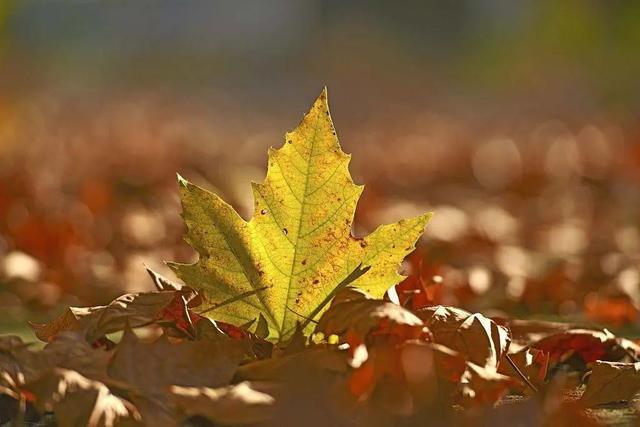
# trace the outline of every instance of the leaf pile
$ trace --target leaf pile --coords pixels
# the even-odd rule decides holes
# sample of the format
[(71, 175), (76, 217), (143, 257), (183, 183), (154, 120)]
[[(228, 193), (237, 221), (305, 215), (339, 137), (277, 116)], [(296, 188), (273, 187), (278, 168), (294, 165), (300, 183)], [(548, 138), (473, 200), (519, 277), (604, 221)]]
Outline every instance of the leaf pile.
[[(329, 114), (325, 90), (296, 129), (287, 134), (282, 148), (270, 151), (266, 182), (253, 185), (255, 204), (254, 217), (247, 222), (218, 196), (179, 178), (188, 241), (200, 256), (195, 264), (169, 264), (186, 285), (177, 284), (150, 270), (157, 291), (122, 295), (104, 307), (72, 307), (48, 324), (32, 324), (36, 336), (47, 344), (40, 351), (12, 336), (0, 337), (0, 393), (11, 398), (15, 409), (1, 420), (18, 422), (52, 413), (60, 426), (171, 426), (197, 422), (211, 425), (326, 426), (452, 425), (493, 422), (512, 425), (513, 415), (545, 426), (579, 420), (596, 423), (585, 416), (585, 407), (631, 400), (640, 389), (639, 347), (633, 342), (613, 336), (609, 331), (499, 319), (449, 306), (436, 305), (423, 279), (404, 280), (398, 272), (402, 260), (412, 251), (429, 218), (429, 214), (381, 226), (363, 239), (352, 235), (355, 207), (363, 188), (354, 184), (348, 172), (349, 157), (341, 151)], [(579, 401), (567, 402), (559, 396), (575, 378), (587, 384)], [(528, 399), (495, 407), (508, 394), (528, 395)]]

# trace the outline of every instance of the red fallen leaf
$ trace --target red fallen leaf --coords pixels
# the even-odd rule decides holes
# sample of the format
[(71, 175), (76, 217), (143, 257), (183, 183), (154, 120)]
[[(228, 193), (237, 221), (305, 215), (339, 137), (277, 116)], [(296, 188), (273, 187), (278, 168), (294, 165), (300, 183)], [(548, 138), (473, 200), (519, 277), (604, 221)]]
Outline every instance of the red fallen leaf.
[(531, 344), (531, 347), (548, 353), (550, 362), (554, 364), (568, 360), (571, 356), (576, 355), (585, 363), (591, 363), (597, 360), (616, 361), (621, 359), (628, 354), (621, 345), (621, 341), (606, 329), (602, 330), (573, 329), (563, 332), (553, 334), (543, 338), (538, 341)]
[(252, 335), (249, 331), (240, 327), (227, 323), (219, 321), (216, 321), (216, 325), (218, 326), (220, 330), (230, 337), (237, 340), (251, 339)]
[(415, 250), (407, 259), (411, 267), (411, 273), (400, 283), (395, 286), (399, 304), (412, 310), (417, 310), (429, 306), (441, 303), (442, 299), (442, 278), (439, 266), (429, 264), (428, 266), (424, 261), (424, 254), (419, 250)]
[(174, 327), (184, 334), (191, 338), (195, 337), (195, 324), (202, 319), (202, 317), (188, 308), (185, 295), (177, 291), (174, 297), (169, 304), (160, 311), (155, 319), (160, 323), (165, 323)]

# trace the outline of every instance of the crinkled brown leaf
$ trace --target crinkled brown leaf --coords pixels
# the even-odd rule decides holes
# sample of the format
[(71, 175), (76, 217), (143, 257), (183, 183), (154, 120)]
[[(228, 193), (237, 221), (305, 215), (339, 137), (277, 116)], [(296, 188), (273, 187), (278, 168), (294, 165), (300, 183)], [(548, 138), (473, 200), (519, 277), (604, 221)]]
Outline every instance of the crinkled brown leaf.
[(55, 412), (57, 424), (62, 427), (71, 426), (106, 427), (125, 426), (140, 426), (140, 415), (134, 406), (129, 402), (113, 394), (103, 383), (89, 379), (72, 370), (56, 368), (37, 379), (24, 385), (23, 389), (31, 393), (35, 400), (35, 404), (42, 412), (51, 411)]
[(340, 335), (350, 346), (350, 352), (352, 356), (352, 366), (357, 367), (365, 361), (367, 356), (367, 341), (375, 337), (386, 340), (393, 339), (397, 345), (407, 340), (420, 338), (425, 339), (430, 337), (421, 320), (411, 312), (398, 305), (381, 300), (373, 299), (363, 292), (355, 289), (347, 289), (337, 295), (336, 299), (322, 316), (316, 327), (316, 331), (329, 335)]
[(169, 391), (173, 401), (181, 413), (187, 416), (199, 415), (207, 418), (215, 423), (226, 425), (251, 425), (269, 420), (273, 417), (275, 399), (271, 393), (277, 386), (267, 383), (259, 383), (241, 382), (241, 383), (220, 388), (172, 386)]
[(32, 381), (54, 368), (63, 368), (77, 371), (87, 378), (102, 380), (106, 378), (106, 368), (111, 356), (112, 352), (90, 346), (79, 333), (66, 332), (59, 335), (42, 350), (33, 350), (16, 337), (4, 337), (0, 341), (0, 386), (12, 389), (25, 382)]
[(594, 365), (585, 390), (581, 398), (580, 402), (587, 407), (610, 403), (628, 401), (640, 391), (640, 362), (632, 363), (628, 363), (597, 361)]
[(31, 323), (30, 324), (36, 336), (41, 340), (45, 342), (49, 342), (60, 333), (66, 331), (77, 331), (82, 329), (85, 321), (104, 310), (105, 306), (97, 306), (93, 307), (68, 307), (65, 312), (50, 322), (45, 324)]
[(362, 342), (372, 330), (376, 330), (377, 332), (402, 336), (406, 339), (417, 338), (423, 334), (423, 322), (415, 315), (409, 311), (395, 304), (372, 298), (363, 294), (358, 298), (338, 299), (332, 303), (330, 307), (321, 317), (316, 327), (316, 331), (322, 332), (326, 335), (356, 335)]
[(173, 344), (165, 335), (152, 342), (146, 342), (137, 337), (129, 327), (125, 332), (121, 341), (116, 348), (114, 356), (108, 368), (110, 377), (130, 386), (134, 391), (131, 395), (131, 399), (141, 413), (145, 424), (157, 426), (172, 426), (176, 415), (176, 410), (166, 392), (170, 385), (217, 387), (228, 384), (241, 361), (246, 357), (247, 350), (243, 342), (234, 340), (223, 335), (200, 339), (196, 341), (185, 341)]
[(37, 336), (44, 341), (49, 341), (58, 334), (64, 331), (83, 331), (86, 335), (88, 341), (93, 342), (100, 339), (109, 333), (124, 330), (127, 324), (133, 328), (143, 326), (155, 322), (173, 322), (179, 327), (187, 328), (178, 321), (184, 319), (185, 324), (191, 323), (186, 305), (185, 294), (181, 291), (165, 291), (125, 294), (117, 298), (107, 305), (87, 308), (70, 307), (66, 312), (48, 324), (31, 324)]
[(433, 334), (435, 342), (442, 344), (461, 353), (469, 360), (478, 365), (497, 369), (510, 343), (509, 331), (506, 327), (498, 325), (492, 320), (478, 313), (472, 314), (457, 308), (442, 306), (434, 306), (417, 312)]
[(170, 385), (217, 387), (228, 384), (241, 361), (247, 356), (243, 343), (225, 337), (200, 339), (196, 341), (185, 341), (173, 344), (165, 335), (150, 343), (139, 339), (131, 329), (127, 329), (116, 349), (115, 354), (108, 368), (109, 376), (128, 383), (142, 390), (157, 390)]
[(158, 291), (180, 291), (184, 296), (189, 307), (198, 307), (202, 302), (202, 298), (195, 290), (187, 286), (171, 280), (160, 274), (148, 267), (146, 269)]

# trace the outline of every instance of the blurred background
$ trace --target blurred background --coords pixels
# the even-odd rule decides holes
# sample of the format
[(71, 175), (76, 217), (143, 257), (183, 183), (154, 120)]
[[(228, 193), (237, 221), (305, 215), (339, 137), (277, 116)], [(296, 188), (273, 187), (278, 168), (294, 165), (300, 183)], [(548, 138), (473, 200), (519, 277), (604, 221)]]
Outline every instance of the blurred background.
[(162, 260), (192, 261), (194, 254), (184, 242), (175, 172), (220, 194), (248, 218), (252, 208), (249, 181), (264, 178), (267, 147), (281, 145), (285, 131), (293, 129), (325, 84), (329, 89), (332, 113), (344, 150), (353, 154), (351, 170), (356, 182), (368, 184), (358, 208), (356, 234), (365, 234), (379, 224), (427, 210), (436, 211), (417, 252), (406, 262), (405, 271), (411, 275), (398, 291), (415, 304), (431, 302), (455, 305), (496, 315), (572, 320), (593, 323), (634, 334), (639, 325), (640, 271), (640, 3), (631, 1), (482, 0), (447, 2), (326, 1), (94, 0), (0, 0), (0, 306), (3, 331), (22, 328), (25, 320), (47, 320), (69, 305), (103, 304), (120, 293), (152, 289), (144, 264), (169, 275)]

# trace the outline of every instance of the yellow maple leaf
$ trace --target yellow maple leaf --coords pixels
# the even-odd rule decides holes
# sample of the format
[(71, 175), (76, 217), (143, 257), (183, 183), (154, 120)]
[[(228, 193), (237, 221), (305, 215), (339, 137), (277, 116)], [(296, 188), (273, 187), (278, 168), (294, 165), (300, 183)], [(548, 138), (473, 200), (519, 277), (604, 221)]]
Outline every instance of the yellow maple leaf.
[(199, 260), (193, 264), (168, 263), (177, 275), (190, 286), (205, 292), (211, 305), (231, 299), (233, 303), (223, 305), (210, 312), (212, 318), (237, 324), (255, 320), (262, 314), (267, 322), (271, 338), (282, 341), (294, 332), (297, 322), (307, 323), (321, 312), (339, 288), (348, 283), (362, 288), (380, 298), (388, 288), (402, 280), (398, 268), (405, 256), (412, 251), (430, 217), (431, 213), (379, 227), (367, 237), (360, 239), (353, 236), (351, 232), (356, 205), (364, 187), (353, 183), (348, 168), (350, 157), (341, 150), (328, 109), (327, 93), (325, 88), (296, 129), (286, 134), (282, 148), (269, 150), (268, 171), (264, 183), (252, 183), (255, 206), (253, 219), (245, 221), (217, 195), (179, 178), (184, 220), (188, 229), (186, 240), (199, 254)]

